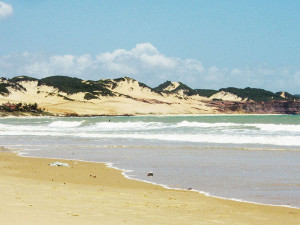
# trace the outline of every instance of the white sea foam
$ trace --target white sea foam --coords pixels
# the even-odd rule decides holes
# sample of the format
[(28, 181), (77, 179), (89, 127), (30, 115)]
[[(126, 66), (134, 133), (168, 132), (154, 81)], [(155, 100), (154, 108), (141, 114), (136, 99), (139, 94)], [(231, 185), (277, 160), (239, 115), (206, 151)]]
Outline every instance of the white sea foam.
[(295, 137), (291, 136), (252, 136), (242, 135), (244, 136), (236, 135), (208, 135), (200, 134), (202, 135), (192, 134), (187, 135), (183, 134), (105, 134), (99, 133), (101, 134), (89, 133), (91, 134), (85, 133), (78, 133), (74, 136), (77, 136), (87, 138), (113, 138), (134, 139), (157, 140), (165, 141), (188, 142), (208, 143), (229, 144), (258, 144), (267, 145), (290, 146), (300, 146), (300, 139), (296, 139)]
[(103, 138), (110, 139), (123, 138), (149, 140), (202, 143), (235, 144), (257, 144), (266, 145), (289, 146), (300, 146), (300, 125), (280, 124), (243, 123), (213, 123), (190, 121), (172, 122), (151, 122), (137, 121), (115, 122), (93, 122), (85, 123), (87, 120), (75, 121), (69, 121), (59, 120), (49, 123), (48, 121), (36, 123), (12, 124), (6, 124), (0, 123), (0, 135), (21, 135), (52, 136), (70, 136), (88, 138)]
[(70, 127), (77, 127), (81, 125), (84, 121), (69, 121), (71, 122), (67, 121), (55, 121), (51, 123), (47, 126), (52, 127), (59, 127), (63, 128)]
[(161, 129), (166, 127), (168, 126), (164, 123), (158, 122), (100, 122), (93, 125), (90, 127), (86, 127), (89, 129), (109, 130), (133, 130), (131, 129), (138, 130), (144, 130), (157, 129)]
[(224, 123), (212, 123), (196, 122), (182, 121), (175, 126), (178, 127), (190, 127), (209, 128), (217, 128), (215, 127), (222, 128), (228, 128), (232, 127), (233, 128), (238, 128), (236, 127), (243, 129), (255, 128), (266, 131), (281, 131), (296, 132), (300, 132), (300, 125), (280, 124), (264, 124), (252, 123), (230, 123), (232, 122)]
[(97, 131), (109, 131), (136, 130), (134, 131), (143, 130), (149, 130), (170, 129), (193, 128), (206, 128), (206, 131), (214, 130), (216, 128), (220, 128), (223, 130), (235, 130), (237, 129), (246, 131), (255, 129), (257, 130), (273, 132), (300, 132), (300, 125), (280, 124), (270, 124), (248, 123), (234, 123), (230, 122), (226, 123), (218, 123), (196, 122), (184, 121), (176, 123), (152, 122), (144, 122), (140, 121), (134, 122), (101, 122), (86, 124), (83, 123), (86, 121), (54, 121), (49, 124), (42, 124), (41, 122), (29, 124), (22, 125), (16, 124), (0, 124), (0, 130), (34, 130), (39, 129), (42, 133), (44, 129), (45, 130), (51, 130), (56, 129), (56, 131), (62, 130), (63, 131), (67, 128), (78, 128), (86, 130)]
[(260, 129), (261, 130), (265, 131), (269, 131), (274, 132), (274, 131), (279, 132), (285, 132), (283, 131), (292, 132), (300, 132), (300, 125), (296, 125), (280, 124), (247, 124), (247, 125), (256, 127)]
[(195, 122), (183, 121), (176, 124), (176, 127), (192, 127), (207, 128), (224, 127), (231, 127), (240, 126), (244, 124), (230, 123), (211, 123), (199, 122)]

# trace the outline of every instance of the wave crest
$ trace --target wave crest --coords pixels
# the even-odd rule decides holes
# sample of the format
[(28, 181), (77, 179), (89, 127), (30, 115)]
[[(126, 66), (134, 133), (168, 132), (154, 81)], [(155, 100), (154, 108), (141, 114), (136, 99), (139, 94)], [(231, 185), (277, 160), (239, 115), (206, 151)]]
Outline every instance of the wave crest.
[(68, 127), (77, 127), (81, 125), (84, 121), (71, 121), (73, 122), (65, 121), (55, 121), (51, 123), (47, 126), (52, 127), (63, 127), (61, 128)]

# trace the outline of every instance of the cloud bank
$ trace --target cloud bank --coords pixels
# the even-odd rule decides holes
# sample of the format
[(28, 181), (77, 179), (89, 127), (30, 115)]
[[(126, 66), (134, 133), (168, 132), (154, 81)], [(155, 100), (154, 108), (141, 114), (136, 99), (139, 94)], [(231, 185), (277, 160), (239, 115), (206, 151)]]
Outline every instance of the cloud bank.
[(250, 87), (262, 88), (273, 91), (278, 91), (282, 90), (294, 93), (300, 93), (300, 69), (290, 68), (273, 68), (267, 65), (262, 65), (251, 68), (246, 67), (240, 68), (221, 68), (217, 66), (207, 67), (203, 66), (199, 60), (193, 59), (184, 59), (166, 56), (160, 52), (156, 47), (149, 43), (137, 44), (132, 50), (118, 49), (111, 52), (106, 52), (93, 56), (86, 54), (77, 56), (68, 54), (64, 55), (55, 55), (49, 56), (36, 53), (31, 53), (13, 54), (0, 56), (0, 76), (9, 77), (24, 75), (33, 76), (39, 78), (54, 75), (65, 75), (77, 77), (85, 79), (97, 80), (105, 78), (115, 78), (123, 76), (129, 76), (154, 87), (167, 80), (178, 81), (182, 82), (194, 88), (198, 88), (217, 89), (230, 86), (243, 88)]
[(12, 15), (13, 13), (13, 7), (10, 5), (4, 2), (0, 1), (0, 20), (3, 19), (4, 19)]

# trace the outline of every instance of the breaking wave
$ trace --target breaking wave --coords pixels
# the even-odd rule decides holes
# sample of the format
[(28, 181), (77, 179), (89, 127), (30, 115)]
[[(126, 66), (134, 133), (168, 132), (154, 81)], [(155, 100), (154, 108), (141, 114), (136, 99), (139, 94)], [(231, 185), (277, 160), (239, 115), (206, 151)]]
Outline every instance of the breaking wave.
[(219, 122), (207, 122), (189, 121), (185, 120), (172, 122), (168, 121), (116, 121), (112, 122), (95, 120), (77, 120), (79, 118), (71, 120), (57, 119), (53, 120), (35, 121), (37, 120), (29, 121), (25, 120), (21, 123), (13, 122), (0, 123), (0, 135), (5, 136), (12, 135), (53, 136), (59, 137), (64, 136), (78, 137), (96, 139), (102, 138), (109, 139), (116, 139), (120, 138), (127, 139), (135, 139), (159, 141), (188, 142), (198, 143), (237, 144), (252, 144), (267, 145), (290, 146), (300, 146), (300, 124), (277, 124), (249, 123)]
[(51, 123), (47, 126), (52, 127), (59, 127), (63, 128), (68, 127), (66, 128), (71, 127), (77, 127), (81, 125), (84, 121), (70, 121), (72, 122), (64, 121), (55, 121)]

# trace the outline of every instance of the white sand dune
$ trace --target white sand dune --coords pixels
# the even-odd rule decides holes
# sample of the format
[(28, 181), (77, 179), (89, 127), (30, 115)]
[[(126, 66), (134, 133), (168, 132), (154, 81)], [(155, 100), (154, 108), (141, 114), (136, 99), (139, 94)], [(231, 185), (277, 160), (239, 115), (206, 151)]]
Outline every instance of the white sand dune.
[[(208, 104), (213, 98), (236, 101), (241, 101), (242, 99), (230, 93), (220, 92), (214, 95), (210, 99), (199, 95), (187, 96), (182, 90), (176, 93), (158, 93), (135, 80), (130, 78), (124, 78), (119, 80), (106, 80), (106, 87), (113, 92), (116, 96), (100, 96), (96, 99), (84, 100), (85, 92), (81, 92), (74, 94), (69, 94), (60, 91), (52, 86), (38, 85), (38, 81), (21, 81), (17, 83), (23, 88), (8, 87), (9, 94), (0, 95), (0, 104), (8, 102), (15, 103), (37, 103), (39, 107), (53, 114), (67, 114), (90, 115), (123, 115), (127, 114), (134, 115), (151, 114), (155, 115), (168, 114), (209, 114), (218, 113), (217, 109)], [(169, 91), (175, 90), (180, 84), (176, 82), (172, 82), (166, 89)], [(8, 82), (2, 80), (0, 83)], [(82, 81), (86, 83), (87, 81)]]
[(240, 97), (234, 94), (233, 94), (229, 92), (221, 91), (211, 96), (210, 99), (220, 99), (228, 101), (240, 101), (244, 100)]

